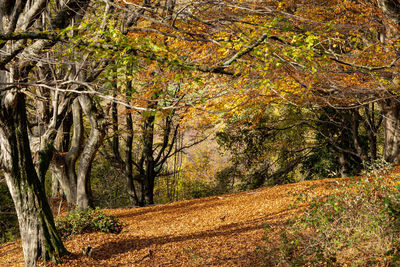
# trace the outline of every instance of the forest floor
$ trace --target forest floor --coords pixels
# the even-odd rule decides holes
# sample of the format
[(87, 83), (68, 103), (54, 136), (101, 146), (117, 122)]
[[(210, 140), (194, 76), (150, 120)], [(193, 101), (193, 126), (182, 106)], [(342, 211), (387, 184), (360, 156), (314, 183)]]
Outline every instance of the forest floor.
[[(123, 231), (119, 234), (90, 233), (72, 236), (65, 241), (65, 245), (72, 255), (64, 258), (64, 262), (61, 266), (213, 266), (260, 266), (259, 257), (256, 251), (258, 246), (263, 245), (263, 240), (265, 225), (273, 226), (275, 230), (270, 234), (269, 238), (279, 237), (280, 228), (284, 226), (286, 220), (300, 215), (307, 203), (303, 202), (292, 205), (298, 200), (301, 193), (307, 193), (309, 197), (320, 196), (334, 193), (336, 184), (354, 181), (358, 178), (341, 178), (307, 181), (298, 183), (261, 188), (256, 190), (211, 197), (141, 208), (106, 210), (110, 214), (116, 216), (125, 224)], [(23, 257), (20, 241), (0, 245), (0, 266), (23, 266)], [(91, 257), (83, 256), (82, 249), (90, 245), (93, 249)]]

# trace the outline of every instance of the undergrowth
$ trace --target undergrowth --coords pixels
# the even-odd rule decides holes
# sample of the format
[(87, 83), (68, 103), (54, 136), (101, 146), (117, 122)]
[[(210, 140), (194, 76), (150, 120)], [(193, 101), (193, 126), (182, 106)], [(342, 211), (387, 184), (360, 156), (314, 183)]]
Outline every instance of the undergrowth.
[(6, 184), (1, 182), (0, 183), (0, 244), (11, 241), (13, 241), (19, 237), (19, 232), (18, 221), (13, 202), (10, 194)]
[(98, 209), (89, 209), (88, 211), (84, 211), (76, 210), (71, 212), (66, 216), (57, 218), (56, 222), (56, 226), (58, 230), (60, 235), (64, 238), (76, 234), (80, 234), (90, 232), (118, 233), (120, 233), (122, 229), (123, 225), (116, 217), (105, 214), (102, 210)]
[(301, 266), (305, 265), (318, 266), (322, 265), (339, 266), (347, 265), (352, 266), (388, 266), (400, 264), (400, 177), (393, 175), (389, 178), (375, 172), (355, 183), (347, 184), (338, 184), (334, 195), (313, 198), (309, 207), (301, 217), (287, 222), (286, 228), (282, 231), (278, 242), (269, 238), (274, 228), (265, 228), (265, 244), (257, 249), (261, 263), (265, 266)]

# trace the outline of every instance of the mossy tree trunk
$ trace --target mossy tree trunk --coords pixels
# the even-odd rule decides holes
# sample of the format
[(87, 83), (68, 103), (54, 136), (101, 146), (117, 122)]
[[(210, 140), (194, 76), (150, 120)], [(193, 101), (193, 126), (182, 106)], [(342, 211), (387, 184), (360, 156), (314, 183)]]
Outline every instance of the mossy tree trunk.
[(39, 179), (33, 163), (28, 137), (26, 111), (24, 94), (19, 92), (5, 92), (1, 97), (0, 120), (0, 125), (1, 165), (4, 171), (7, 184), (13, 199), (18, 218), (26, 266), (35, 266), (35, 262), (41, 255), (43, 259), (56, 259), (68, 253), (63, 244), (56, 230), (53, 217), (48, 203), (45, 194), (43, 186)]

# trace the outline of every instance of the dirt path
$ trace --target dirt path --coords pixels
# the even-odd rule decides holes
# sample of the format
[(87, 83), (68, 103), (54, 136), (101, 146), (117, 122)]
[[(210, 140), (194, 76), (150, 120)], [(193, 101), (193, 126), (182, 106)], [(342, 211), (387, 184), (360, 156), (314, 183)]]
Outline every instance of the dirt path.
[[(96, 233), (74, 236), (65, 242), (66, 248), (74, 254), (65, 260), (63, 266), (255, 266), (259, 265), (255, 250), (261, 244), (265, 225), (269, 225), (278, 230), (287, 219), (297, 217), (305, 203), (292, 207), (301, 192), (310, 197), (332, 193), (335, 184), (355, 180), (350, 178), (309, 181), (293, 184), (268, 187), (252, 191), (186, 201), (182, 201), (164, 205), (143, 208), (107, 210), (109, 213), (118, 217), (126, 224), (121, 235)], [(0, 266), (23, 266), (23, 258), (20, 243), (0, 245)], [(82, 249), (90, 245), (94, 249), (90, 258), (82, 255)]]

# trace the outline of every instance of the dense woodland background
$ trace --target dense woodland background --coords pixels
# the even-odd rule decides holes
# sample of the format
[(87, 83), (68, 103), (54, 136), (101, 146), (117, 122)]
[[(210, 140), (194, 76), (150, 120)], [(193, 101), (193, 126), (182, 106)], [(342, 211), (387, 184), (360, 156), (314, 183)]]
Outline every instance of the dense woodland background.
[(71, 209), (137, 207), (253, 189), (266, 186), (333, 177), (354, 176), (400, 162), (399, 39), (400, 5), (397, 0), (289, 1), (202, 1), (169, 0), (119, 1), (62, 0), (46, 1), (5, 0), (0, 3), (0, 161), (4, 177), (0, 181), (0, 242), (16, 238), (18, 220), (24, 249), (26, 263), (29, 267), (39, 257), (60, 256), (67, 253), (57, 233), (48, 200), (60, 198), (66, 201)]

